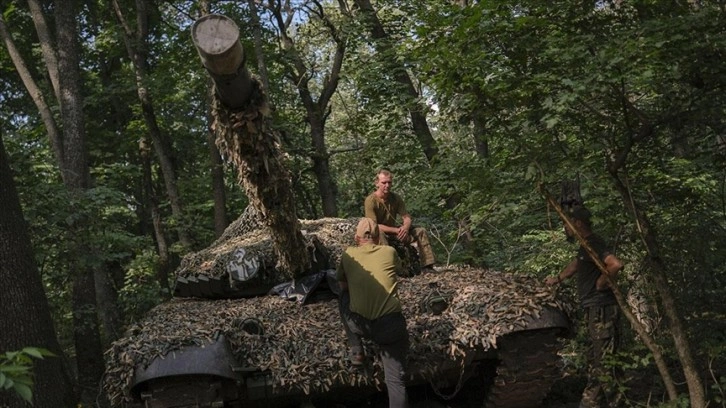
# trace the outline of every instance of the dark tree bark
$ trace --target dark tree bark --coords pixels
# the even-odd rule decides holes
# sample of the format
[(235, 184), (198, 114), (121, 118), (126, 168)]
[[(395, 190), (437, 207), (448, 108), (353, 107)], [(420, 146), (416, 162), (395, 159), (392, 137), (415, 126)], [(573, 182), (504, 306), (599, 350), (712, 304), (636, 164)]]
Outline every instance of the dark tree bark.
[(638, 202), (634, 200), (616, 168), (611, 167), (610, 172), (616, 188), (620, 192), (623, 203), (637, 222), (648, 254), (647, 262), (649, 275), (653, 281), (665, 313), (669, 320), (669, 331), (674, 341), (675, 348), (681, 363), (689, 391), (691, 406), (701, 408), (706, 407), (706, 399), (702, 381), (697, 367), (693, 359), (689, 340), (669, 285), (666, 274), (667, 267), (659, 254), (659, 245), (656, 234), (652, 229), (648, 217), (641, 209)]
[[(71, 194), (80, 194), (91, 186), (86, 149), (80, 66), (80, 47), (77, 34), (75, 6), (74, 2), (58, 1), (55, 6), (57, 43), (64, 45), (58, 48), (58, 71), (63, 73), (59, 79), (60, 110), (63, 126), (63, 160), (60, 164), (64, 182)], [(74, 336), (81, 403), (89, 406), (97, 403), (99, 382), (105, 369), (97, 312), (94, 271), (82, 260), (91, 251), (82, 239), (74, 244), (74, 255), (69, 270), (76, 272), (72, 285), (74, 313)], [(86, 228), (84, 220), (70, 226), (72, 236), (81, 237)]]
[(98, 307), (98, 313), (104, 328), (104, 332), (102, 338), (102, 344), (104, 349), (108, 348), (112, 342), (118, 339), (122, 335), (123, 319), (120, 309), (118, 307), (118, 293), (115, 286), (112, 273), (113, 263), (107, 262), (94, 270), (94, 281)]
[(427, 122), (426, 115), (427, 108), (418, 101), (419, 94), (404, 66), (393, 58), (391, 40), (377, 16), (376, 11), (369, 0), (354, 0), (359, 9), (364, 22), (368, 28), (372, 37), (375, 41), (374, 45), (379, 55), (387, 55), (385, 63), (389, 65), (397, 83), (401, 85), (408, 98), (407, 108), (409, 113), (413, 130), (429, 162), (433, 160), (438, 153), (438, 147), (433, 137)]
[[(34, 408), (71, 407), (75, 406), (75, 398), (71, 381), (68, 374), (67, 362), (59, 346), (50, 313), (48, 302), (34, 257), (33, 250), (3, 143), (0, 136), (0, 214), (0, 257), (0, 311), (0, 352), (20, 350), (25, 347), (41, 347), (49, 350), (57, 356), (34, 361)], [(4, 390), (0, 395), (0, 407), (15, 408), (24, 408), (28, 405), (10, 392)]]
[[(85, 136), (81, 94), (79, 62), (79, 48), (73, 3), (59, 2), (56, 6), (56, 43), (65, 45), (56, 49), (49, 34), (42, 9), (36, 0), (29, 0), (33, 20), (38, 28), (46, 65), (57, 95), (63, 129), (61, 133), (49, 106), (15, 47), (3, 21), (0, 19), (0, 32), (26, 88), (38, 108), (46, 128), (64, 184), (71, 195), (80, 194), (91, 185), (84, 140)], [(78, 378), (82, 402), (91, 404), (96, 401), (96, 392), (104, 367), (96, 309), (94, 273), (81, 259), (91, 251), (80, 242), (68, 244), (72, 247), (68, 269), (76, 274), (72, 277), (74, 338), (77, 352)], [(82, 220), (70, 227), (70, 236), (81, 237), (86, 228)], [(65, 75), (59, 76), (60, 71)]]

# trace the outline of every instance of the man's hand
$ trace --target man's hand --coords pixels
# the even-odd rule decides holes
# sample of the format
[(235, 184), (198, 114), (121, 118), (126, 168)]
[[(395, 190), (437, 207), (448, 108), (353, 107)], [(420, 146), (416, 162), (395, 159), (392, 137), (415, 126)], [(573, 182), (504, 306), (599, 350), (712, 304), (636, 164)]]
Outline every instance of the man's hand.
[(605, 290), (609, 288), (610, 288), (610, 284), (606, 276), (607, 275), (601, 274), (598, 278), (596, 282), (596, 290), (601, 291)]
[(402, 242), (407, 242), (407, 241), (409, 234), (409, 229), (402, 226), (398, 228), (397, 234), (397, 238)]
[(553, 286), (558, 284), (562, 282), (561, 281), (558, 274), (558, 276), (548, 276), (545, 280), (545, 284), (549, 286)]

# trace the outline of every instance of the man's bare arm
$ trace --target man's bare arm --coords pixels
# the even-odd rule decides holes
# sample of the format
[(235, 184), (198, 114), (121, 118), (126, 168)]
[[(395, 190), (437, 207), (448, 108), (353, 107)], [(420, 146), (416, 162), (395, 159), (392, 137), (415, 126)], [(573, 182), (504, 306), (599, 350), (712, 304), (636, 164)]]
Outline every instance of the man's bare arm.
[(568, 264), (558, 275), (548, 277), (544, 280), (546, 284), (551, 286), (552, 285), (558, 284), (564, 281), (572, 276), (576, 273), (578, 260), (574, 257)]
[[(607, 271), (607, 276), (613, 281), (616, 279), (619, 272), (623, 266), (622, 262), (614, 255), (610, 254), (605, 257), (603, 261)], [(603, 290), (611, 287), (607, 278), (604, 274), (601, 274), (596, 283), (596, 290)]]

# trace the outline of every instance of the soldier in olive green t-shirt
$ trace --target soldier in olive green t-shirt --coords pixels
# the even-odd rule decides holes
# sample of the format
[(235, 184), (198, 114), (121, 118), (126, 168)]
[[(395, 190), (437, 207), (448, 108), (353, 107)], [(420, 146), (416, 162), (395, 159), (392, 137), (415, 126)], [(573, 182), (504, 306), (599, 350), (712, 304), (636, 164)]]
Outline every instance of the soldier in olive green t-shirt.
[(401, 272), (401, 262), (393, 246), (378, 245), (379, 231), (376, 222), (368, 218), (362, 218), (358, 224), (355, 239), (358, 246), (347, 248), (343, 254), (337, 269), (337, 278), (341, 288), (340, 311), (350, 348), (351, 354), (350, 360), (352, 365), (363, 365), (365, 360), (361, 337), (368, 338), (379, 346), (381, 359), (384, 369), (384, 377), (387, 388), (390, 408), (403, 408), (408, 406), (408, 398), (404, 383), (406, 356), (409, 345), (406, 323), (398, 295), (397, 274)]
[[(367, 196), (364, 202), (365, 217), (375, 220), (381, 232), (380, 243), (387, 246), (387, 237), (395, 238), (407, 244), (413, 241), (417, 242), (422, 267), (422, 271), (432, 272), (435, 261), (435, 257), (425, 229), (421, 227), (412, 226), (412, 219), (406, 208), (404, 200), (397, 194), (391, 191), (393, 177), (390, 171), (383, 169), (376, 174), (376, 191)], [(400, 215), (402, 222), (399, 226), (397, 220)]]

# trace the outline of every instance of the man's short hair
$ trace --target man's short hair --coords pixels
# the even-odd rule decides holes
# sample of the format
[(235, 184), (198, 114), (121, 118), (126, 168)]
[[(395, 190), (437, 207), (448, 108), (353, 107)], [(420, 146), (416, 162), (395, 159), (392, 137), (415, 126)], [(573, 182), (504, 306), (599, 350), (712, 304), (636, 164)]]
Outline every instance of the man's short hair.
[(376, 182), (379, 180), (379, 176), (382, 175), (390, 177), (393, 177), (392, 172), (389, 170), (385, 168), (380, 168), (376, 173), (374, 182), (375, 180)]
[(379, 231), (378, 224), (373, 220), (366, 217), (362, 217), (359, 222), (356, 231), (356, 236), (362, 239), (373, 239), (379, 237)]

